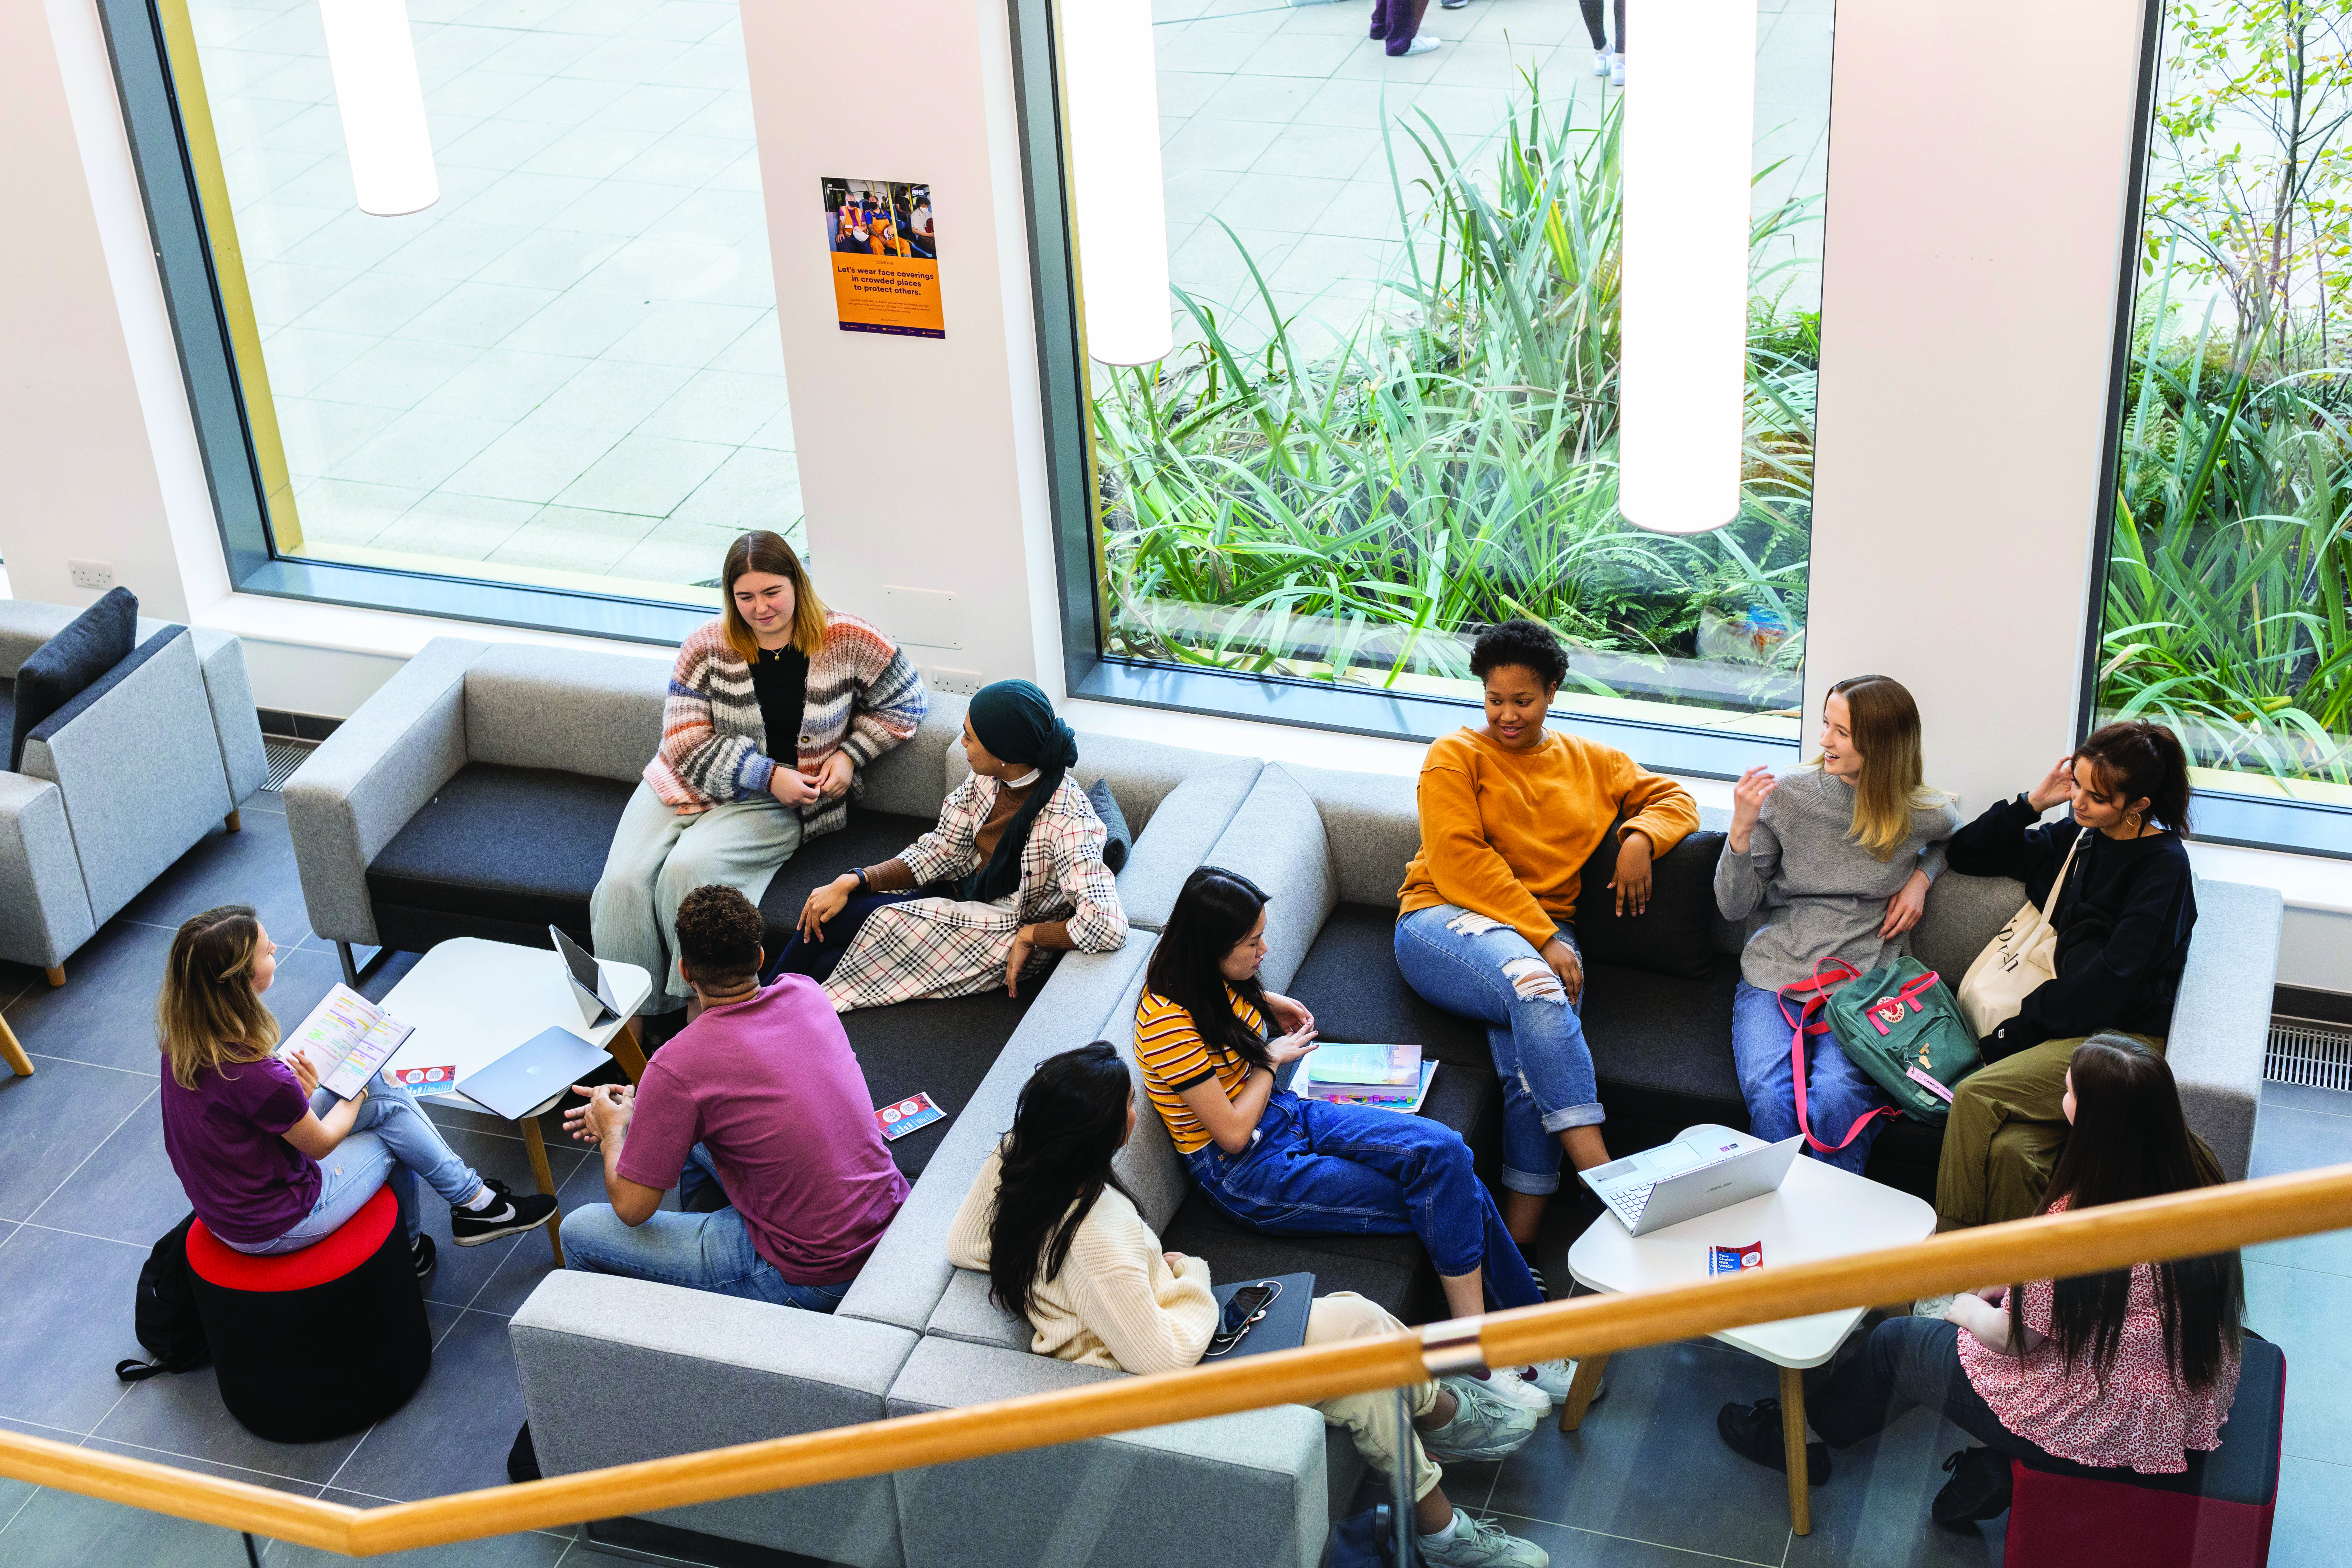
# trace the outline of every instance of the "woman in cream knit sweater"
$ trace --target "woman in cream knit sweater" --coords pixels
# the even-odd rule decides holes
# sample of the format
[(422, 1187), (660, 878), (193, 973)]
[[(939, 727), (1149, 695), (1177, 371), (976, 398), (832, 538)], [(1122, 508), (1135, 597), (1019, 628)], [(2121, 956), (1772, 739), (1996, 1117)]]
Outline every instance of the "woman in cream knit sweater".
[[(1112, 1158), (1132, 1131), (1135, 1117), (1129, 1072), (1112, 1046), (1100, 1041), (1045, 1060), (1022, 1091), (1012, 1132), (987, 1159), (955, 1219), (946, 1248), (953, 1264), (990, 1274), (992, 1300), (1030, 1321), (1036, 1353), (1137, 1373), (1164, 1372), (1197, 1364), (1219, 1321), (1206, 1260), (1166, 1251), (1112, 1173)], [(1414, 1435), (1409, 1441), (1420, 1556), (1436, 1568), (1545, 1568), (1549, 1554), (1489, 1522), (1455, 1510), (1439, 1486), (1440, 1471), (1429, 1458), (1493, 1461), (1523, 1446), (1535, 1428), (1535, 1415), (1469, 1377), (1448, 1377), (1411, 1391)], [(1370, 1468), (1391, 1476), (1400, 1458), (1391, 1400), (1381, 1394), (1339, 1396), (1316, 1405), (1329, 1424), (1346, 1428)], [(1327, 1342), (1401, 1331), (1403, 1325), (1363, 1297), (1343, 1292), (1316, 1299), (1309, 1311), (1307, 1343)]]

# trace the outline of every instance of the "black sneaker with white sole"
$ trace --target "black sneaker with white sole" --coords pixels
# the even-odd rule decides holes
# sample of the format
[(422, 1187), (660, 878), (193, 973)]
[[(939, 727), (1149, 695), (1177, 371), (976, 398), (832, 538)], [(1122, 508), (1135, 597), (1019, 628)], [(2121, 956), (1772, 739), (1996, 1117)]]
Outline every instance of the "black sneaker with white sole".
[(478, 1211), (453, 1205), (451, 1215), (453, 1240), (457, 1247), (478, 1246), (505, 1237), (520, 1234), (546, 1225), (557, 1214), (557, 1199), (544, 1194), (516, 1195), (498, 1180), (488, 1179), (484, 1184), (493, 1195), (493, 1203)]

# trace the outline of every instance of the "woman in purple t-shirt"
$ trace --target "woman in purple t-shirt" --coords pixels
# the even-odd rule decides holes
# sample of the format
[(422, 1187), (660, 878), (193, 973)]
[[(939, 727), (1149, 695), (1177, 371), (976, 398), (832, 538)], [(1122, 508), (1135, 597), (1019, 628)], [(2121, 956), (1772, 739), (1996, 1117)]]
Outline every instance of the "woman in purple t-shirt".
[(472, 1246), (545, 1225), (556, 1211), (552, 1196), (512, 1194), (501, 1183), (481, 1180), (447, 1145), (405, 1089), (375, 1080), (351, 1100), (319, 1089), (316, 1072), (300, 1054), (275, 1057), (279, 1026), (260, 996), (273, 983), (276, 949), (250, 906), (212, 909), (184, 922), (174, 938), (158, 1005), (163, 1127), (167, 1154), (196, 1214), (223, 1243), (249, 1255), (297, 1251), (330, 1236), (387, 1183), (393, 1187), (420, 1279), (433, 1271), (434, 1243), (422, 1234), (414, 1181), (420, 1174), (452, 1205), (452, 1237), (457, 1246)]

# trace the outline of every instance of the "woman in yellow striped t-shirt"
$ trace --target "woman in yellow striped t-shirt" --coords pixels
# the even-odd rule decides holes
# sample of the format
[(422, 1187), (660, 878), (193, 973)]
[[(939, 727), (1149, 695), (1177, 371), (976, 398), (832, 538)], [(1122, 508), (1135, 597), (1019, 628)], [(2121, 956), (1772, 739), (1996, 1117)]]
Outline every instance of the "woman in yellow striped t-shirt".
[[(1534, 1304), (1539, 1293), (1459, 1134), (1431, 1120), (1373, 1108), (1302, 1100), (1276, 1084), (1276, 1071), (1315, 1048), (1315, 1021), (1301, 1003), (1265, 990), (1257, 975), (1265, 955), (1265, 895), (1246, 879), (1220, 868), (1202, 867), (1189, 877), (1150, 962), (1137, 1014), (1135, 1044), (1149, 1093), (1193, 1177), (1216, 1206), (1241, 1224), (1272, 1234), (1415, 1234), (1428, 1249), (1455, 1316), (1486, 1310), (1488, 1294), (1503, 1308)], [(1286, 1032), (1266, 1039), (1266, 1019)]]

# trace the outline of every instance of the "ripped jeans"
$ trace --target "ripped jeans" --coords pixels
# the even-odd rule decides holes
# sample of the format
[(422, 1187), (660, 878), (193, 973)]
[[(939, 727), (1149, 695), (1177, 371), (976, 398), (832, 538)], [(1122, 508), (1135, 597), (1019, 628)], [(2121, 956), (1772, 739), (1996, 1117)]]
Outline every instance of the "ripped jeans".
[[(1503, 1185), (1513, 1192), (1547, 1195), (1559, 1188), (1564, 1152), (1558, 1134), (1565, 1129), (1603, 1122), (1594, 1069), (1579, 1014), (1539, 954), (1517, 931), (1448, 904), (1405, 914), (1394, 931), (1394, 952), (1400, 970), (1417, 994), (1447, 1011), (1486, 1022), (1490, 1051), (1505, 1091)], [(1573, 948), (1573, 930), (1562, 927), (1558, 934)]]

